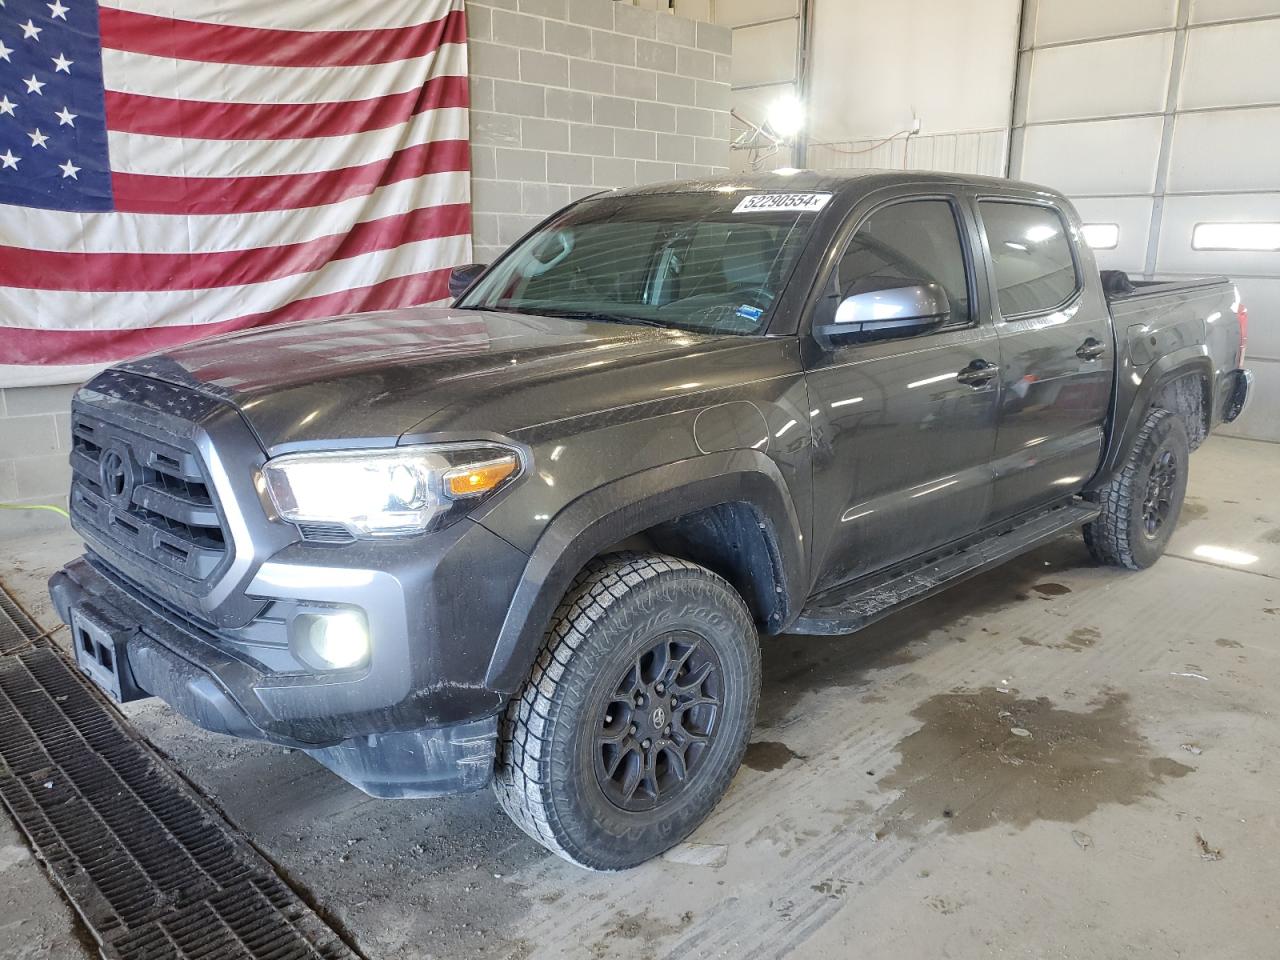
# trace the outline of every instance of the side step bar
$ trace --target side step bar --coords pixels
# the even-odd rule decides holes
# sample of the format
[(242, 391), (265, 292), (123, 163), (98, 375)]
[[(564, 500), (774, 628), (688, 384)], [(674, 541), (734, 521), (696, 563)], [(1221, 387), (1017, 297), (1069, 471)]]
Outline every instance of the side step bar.
[(1014, 558), (1067, 531), (1092, 521), (1100, 511), (1094, 504), (1075, 502), (1034, 516), (1004, 531), (945, 556), (882, 576), (869, 584), (864, 580), (832, 589), (812, 599), (787, 632), (799, 634), (835, 635), (855, 632), (896, 611)]

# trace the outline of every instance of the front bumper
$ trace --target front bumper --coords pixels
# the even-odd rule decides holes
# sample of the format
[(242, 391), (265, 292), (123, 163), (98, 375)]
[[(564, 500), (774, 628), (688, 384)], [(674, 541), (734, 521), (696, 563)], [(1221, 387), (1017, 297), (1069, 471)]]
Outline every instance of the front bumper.
[[(49, 590), (60, 616), (75, 627), (75, 643), (85, 646), (84, 632), (111, 655), (97, 658), (80, 655), (82, 670), (118, 700), (147, 694), (158, 696), (193, 723), (214, 732), (280, 744), (303, 750), (370, 795), (386, 797), (433, 796), (480, 788), (491, 778), (502, 692), (477, 688), (467, 663), (440, 659), (440, 654), (462, 640), (491, 649), (496, 630), (486, 636), (452, 637), (446, 644), (402, 628), (374, 657), (374, 665), (354, 677), (320, 672), (275, 674), (234, 644), (188, 620), (118, 578), (90, 558), (80, 558), (52, 577)], [(369, 572), (368, 582), (381, 589), (382, 616), (405, 610), (405, 599), (392, 588), (402, 580)], [(308, 567), (294, 567), (294, 575), (305, 582)], [(472, 620), (482, 630), (483, 615)], [(276, 564), (277, 577), (287, 566)]]

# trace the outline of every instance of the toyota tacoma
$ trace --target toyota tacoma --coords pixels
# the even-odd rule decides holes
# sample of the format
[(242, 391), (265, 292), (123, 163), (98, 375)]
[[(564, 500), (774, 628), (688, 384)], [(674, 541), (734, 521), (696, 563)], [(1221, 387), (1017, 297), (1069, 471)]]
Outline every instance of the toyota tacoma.
[(615, 191), (581, 200), (549, 217), (493, 264), (455, 268), (451, 303), (248, 330), (117, 365), (82, 387), (73, 401), (70, 512), (87, 552), (51, 578), (52, 599), (71, 629), (79, 667), (118, 701), (157, 695), (203, 729), (298, 748), (374, 797), (426, 797), (492, 786), (502, 807), (540, 844), (589, 869), (625, 869), (676, 845), (706, 817), (730, 784), (751, 735), (761, 677), (760, 636), (848, 633), (1077, 527), (1098, 563), (1141, 570), (1161, 557), (1183, 504), (1190, 451), (1243, 408), (1252, 382), (1243, 362), (1247, 314), (1227, 279), (1148, 283), (1098, 269), (1071, 204), (1054, 190), (1003, 180), (919, 173), (784, 171)]

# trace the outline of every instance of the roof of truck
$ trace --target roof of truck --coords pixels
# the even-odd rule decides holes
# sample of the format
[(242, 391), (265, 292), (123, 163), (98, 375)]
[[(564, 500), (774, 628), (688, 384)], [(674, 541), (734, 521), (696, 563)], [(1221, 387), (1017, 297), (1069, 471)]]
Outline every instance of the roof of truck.
[(894, 170), (870, 168), (824, 170), (783, 168), (777, 170), (730, 174), (716, 177), (662, 182), (611, 191), (616, 195), (644, 195), (739, 190), (791, 192), (820, 191), (842, 194), (854, 192), (861, 193), (882, 187), (912, 184), (959, 184), (980, 185), (1003, 191), (1014, 189), (1027, 190), (1057, 195), (1055, 191), (1040, 185), (1000, 178), (963, 174), (912, 170)]

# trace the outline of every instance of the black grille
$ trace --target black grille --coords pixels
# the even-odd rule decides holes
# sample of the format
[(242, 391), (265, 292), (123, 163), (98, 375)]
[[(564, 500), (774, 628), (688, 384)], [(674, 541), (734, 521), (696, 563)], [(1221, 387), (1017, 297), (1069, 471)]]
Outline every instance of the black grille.
[(207, 580), (220, 570), (230, 551), (213, 490), (193, 449), (186, 448), (182, 442), (127, 428), (78, 409), (73, 412), (71, 465), (73, 476), (70, 501), (73, 515), (110, 545), (128, 552), (138, 562), (167, 570), (195, 583)]

